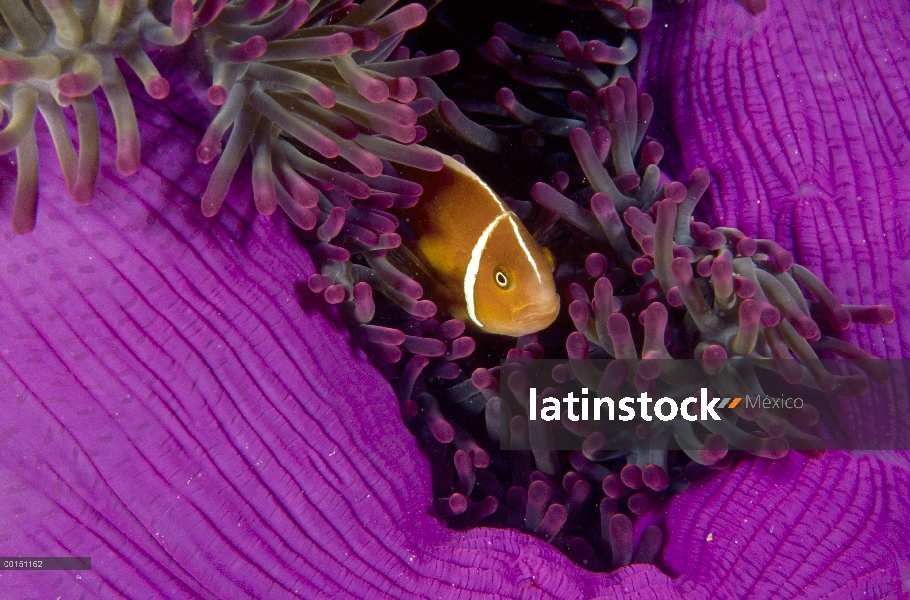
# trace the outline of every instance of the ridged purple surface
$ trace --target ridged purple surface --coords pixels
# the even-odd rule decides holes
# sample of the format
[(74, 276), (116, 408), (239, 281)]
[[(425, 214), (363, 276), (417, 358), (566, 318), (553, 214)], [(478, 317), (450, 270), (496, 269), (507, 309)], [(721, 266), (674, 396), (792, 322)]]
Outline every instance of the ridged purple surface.
[(745, 461), (730, 470), (696, 484), (672, 500), (668, 511), (668, 526), (673, 534), (665, 552), (671, 572), (685, 574), (681, 589), (714, 598), (906, 598), (910, 593), (910, 580), (906, 577), (910, 566), (910, 527), (907, 523), (910, 470), (905, 453), (889, 452), (856, 453), (836, 452), (819, 461), (810, 461), (793, 452), (783, 459)]
[(797, 261), (820, 275), (844, 304), (892, 304), (899, 313), (897, 327), (865, 328), (852, 340), (881, 357), (900, 358), (910, 355), (910, 182), (905, 173), (910, 163), (910, 47), (910, 2), (869, 3), (858, 0), (835, 3), (773, 2), (762, 17), (752, 17), (735, 2), (720, 1), (675, 8), (650, 27), (644, 38), (643, 82), (675, 139), (685, 172), (702, 166), (711, 172), (710, 202), (700, 207), (710, 221), (740, 227), (749, 234), (775, 239), (795, 252)]
[[(711, 173), (710, 201), (700, 207), (708, 221), (741, 228), (748, 234), (774, 239), (793, 251), (798, 262), (814, 271), (847, 304), (890, 304), (898, 312), (896, 324), (886, 327), (853, 326), (843, 337), (881, 357), (910, 358), (910, 238), (910, 183), (904, 175), (910, 158), (910, 47), (905, 33), (910, 25), (910, 3), (819, 2), (771, 2), (767, 14), (753, 18), (735, 2), (722, 0), (682, 6), (671, 3), (643, 35), (642, 82), (659, 109), (658, 136), (672, 143), (677, 176), (703, 166)], [(667, 522), (673, 536), (665, 551), (670, 570), (700, 582), (713, 582), (716, 597), (907, 597), (910, 593), (907, 516), (910, 467), (907, 452), (831, 453), (822, 461), (808, 462), (794, 454), (774, 463), (757, 459), (694, 486), (672, 501)], [(907, 373), (898, 369), (876, 408), (845, 401), (838, 412), (842, 427), (878, 440), (907, 432)]]
[[(0, 262), (0, 548), (5, 555), (91, 555), (92, 572), (0, 573), (0, 595), (12, 597), (157, 598), (413, 597), (430, 598), (647, 598), (780, 597), (804, 592), (805, 597), (899, 596), (908, 594), (908, 463), (899, 453), (834, 454), (808, 464), (797, 454), (776, 463), (746, 460), (701, 482), (676, 498), (667, 509), (668, 543), (663, 553), (674, 580), (651, 566), (636, 565), (605, 576), (585, 573), (548, 545), (513, 531), (483, 529), (452, 533), (427, 514), (431, 501), (429, 466), (401, 421), (392, 389), (366, 362), (338, 321), (317, 306), (304, 287), (313, 267), (280, 218), (256, 216), (246, 184), (238, 185), (217, 218), (203, 219), (197, 207), (209, 171), (192, 158), (202, 129), (176, 116), (203, 113), (181, 87), (178, 73), (166, 72), (176, 97), (163, 104), (136, 106), (143, 128), (144, 163), (138, 175), (125, 180), (113, 171), (113, 119), (103, 113), (105, 158), (98, 196), (88, 208), (77, 208), (66, 196), (51, 152), (42, 151), (42, 196), (36, 232), (24, 238), (2, 233)], [(724, 45), (681, 20), (680, 30), (670, 28), (669, 68), (704, 41)], [(12, 170), (0, 164), (0, 222), (9, 222)], [(738, 142), (724, 151), (748, 154), (748, 164), (763, 165), (776, 151)], [(736, 196), (713, 189), (720, 217), (731, 214)], [(772, 13), (752, 25), (780, 28), (779, 6), (772, 2)], [(735, 2), (723, 2), (718, 14), (749, 20)]]
[[(795, 255), (796, 261), (816, 273), (844, 304), (885, 304), (894, 307), (898, 321), (886, 327), (855, 326), (841, 336), (880, 357), (892, 359), (910, 358), (910, 177), (910, 39), (910, 2), (867, 3), (857, 0), (842, 2), (773, 2), (762, 17), (753, 17), (731, 0), (680, 6), (672, 3), (644, 35), (641, 62), (644, 88), (656, 98), (658, 135), (669, 142), (679, 176), (701, 166), (711, 173), (710, 201), (699, 206), (708, 222), (738, 227), (748, 234), (777, 240)], [(839, 406), (840, 427), (873, 445), (888, 434), (905, 448), (910, 424), (907, 396), (910, 380), (907, 370), (896, 369), (878, 405), (849, 401)]]

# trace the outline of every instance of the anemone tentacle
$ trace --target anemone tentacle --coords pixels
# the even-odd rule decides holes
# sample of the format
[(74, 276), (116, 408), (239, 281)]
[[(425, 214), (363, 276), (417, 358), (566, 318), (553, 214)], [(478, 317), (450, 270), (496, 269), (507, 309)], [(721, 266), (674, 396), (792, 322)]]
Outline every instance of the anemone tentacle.
[[(12, 226), (20, 235), (35, 228), (39, 190), (32, 123), (38, 110), (48, 123), (71, 196), (81, 205), (91, 201), (100, 164), (94, 93), (104, 93), (114, 114), (117, 133), (117, 169), (128, 176), (141, 163), (141, 142), (132, 102), (120, 71), (122, 61), (139, 77), (151, 98), (162, 101), (169, 94), (169, 85), (156, 69), (145, 48), (185, 45), (198, 64), (207, 62), (212, 79), (205, 96), (217, 110), (196, 151), (199, 162), (216, 164), (200, 204), (203, 214), (213, 217), (219, 210), (248, 148), (253, 156), (252, 185), (255, 206), (264, 215), (280, 207), (292, 222), (331, 283), (310, 282), (332, 304), (353, 305), (352, 328), (372, 320), (374, 312), (364, 285), (386, 295), (415, 317), (425, 319), (436, 313), (433, 303), (420, 299), (419, 286), (382, 259), (384, 252), (400, 245), (396, 219), (386, 209), (413, 205), (421, 191), (420, 186), (397, 178), (392, 162), (429, 170), (441, 169), (441, 158), (418, 145), (427, 132), (416, 122), (433, 104), (417, 97), (416, 79), (449, 70), (459, 62), (456, 52), (413, 56), (399, 44), (404, 34), (424, 21), (428, 11), (421, 3), (368, 2), (358, 6), (344, 1), (296, 0), (286, 3), (209, 0), (194, 6), (187, 0), (157, 4), (102, 2), (93, 11), (72, 0), (50, 3), (47, 15), (36, 5), (27, 8), (15, 2), (5, 2), (0, 39), (9, 50), (0, 50), (0, 106), (10, 116), (0, 135), (0, 153), (16, 151), (18, 171)], [(63, 123), (63, 111), (72, 106), (78, 125), (78, 156)], [(396, 346), (364, 340), (365, 348), (391, 360), (401, 356)], [(354, 254), (366, 257), (367, 264), (339, 266)], [(467, 351), (463, 341), (457, 354)]]
[[(394, 2), (353, 7), (350, 2), (295, 1), (281, 4), (211, 1), (194, 4), (185, 0), (157, 4), (104, 2), (92, 5), (65, 0), (41, 5), (4, 2), (0, 28), (0, 109), (9, 117), (0, 134), (0, 153), (18, 151), (20, 183), (13, 222), (18, 234), (34, 228), (39, 187), (29, 184), (34, 169), (28, 151), (36, 108), (51, 126), (58, 155), (75, 201), (85, 203), (93, 196), (98, 167), (93, 95), (98, 89), (108, 98), (117, 126), (117, 169), (125, 175), (134, 172), (141, 160), (138, 124), (120, 71), (124, 63), (143, 83), (147, 93), (156, 101), (168, 97), (169, 85), (155, 67), (148, 53), (154, 46), (181, 46), (192, 38), (208, 62), (213, 80), (206, 97), (219, 109), (196, 153), (203, 164), (218, 159), (218, 166), (201, 203), (206, 215), (217, 213), (241, 157), (252, 144), (255, 157), (256, 205), (266, 214), (280, 205), (304, 229), (321, 213), (311, 203), (316, 184), (329, 190), (344, 174), (323, 162), (341, 155), (357, 171), (374, 178), (382, 172), (381, 157), (428, 169), (437, 168), (438, 158), (414, 144), (421, 135), (416, 112), (426, 105), (416, 100), (415, 78), (450, 70), (459, 60), (454, 52), (412, 59), (398, 45), (405, 32), (424, 21), (427, 9), (419, 3), (396, 7)], [(59, 116), (68, 107), (77, 111), (80, 155), (76, 157)], [(315, 165), (305, 160), (290, 160), (287, 139), (315, 152)], [(361, 200), (371, 195), (368, 183), (345, 190)], [(370, 141), (366, 139), (387, 134), (393, 141)], [(222, 149), (222, 138), (230, 131), (228, 142)]]

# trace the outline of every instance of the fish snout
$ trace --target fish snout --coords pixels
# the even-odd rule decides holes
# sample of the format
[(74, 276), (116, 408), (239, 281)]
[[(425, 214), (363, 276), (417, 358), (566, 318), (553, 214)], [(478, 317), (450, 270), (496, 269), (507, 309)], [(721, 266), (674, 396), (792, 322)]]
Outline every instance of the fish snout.
[(512, 321), (516, 327), (526, 331), (526, 333), (531, 333), (539, 331), (547, 327), (555, 321), (560, 309), (560, 303), (559, 296), (554, 294), (551, 298), (546, 301), (530, 303), (520, 307), (512, 311)]

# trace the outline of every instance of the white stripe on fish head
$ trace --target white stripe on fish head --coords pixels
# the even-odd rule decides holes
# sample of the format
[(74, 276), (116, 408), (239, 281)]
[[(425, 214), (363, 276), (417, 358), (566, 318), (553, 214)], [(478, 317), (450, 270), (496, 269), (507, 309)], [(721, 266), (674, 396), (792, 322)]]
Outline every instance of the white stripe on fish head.
[(516, 238), (528, 261), (534, 270), (539, 283), (542, 283), (541, 275), (536, 262), (532, 256), (520, 233), (516, 215), (512, 212), (509, 216), (509, 221)]
[(471, 257), (467, 267), (463, 285), (467, 312), (472, 321), (480, 328), (484, 327), (477, 318), (475, 306), (475, 289), (480, 263), (490, 237), (497, 226), (503, 219), (508, 217), (510, 213), (504, 212), (494, 219), (484, 230), (479, 237), (472, 250)]

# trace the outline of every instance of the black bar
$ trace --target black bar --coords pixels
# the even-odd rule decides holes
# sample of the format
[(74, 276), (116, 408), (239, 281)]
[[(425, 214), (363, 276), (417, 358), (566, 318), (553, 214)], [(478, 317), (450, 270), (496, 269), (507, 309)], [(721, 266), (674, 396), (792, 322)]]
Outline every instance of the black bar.
[(0, 557), (0, 570), (21, 570), (25, 571), (42, 570), (91, 570), (91, 557)]

